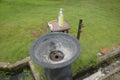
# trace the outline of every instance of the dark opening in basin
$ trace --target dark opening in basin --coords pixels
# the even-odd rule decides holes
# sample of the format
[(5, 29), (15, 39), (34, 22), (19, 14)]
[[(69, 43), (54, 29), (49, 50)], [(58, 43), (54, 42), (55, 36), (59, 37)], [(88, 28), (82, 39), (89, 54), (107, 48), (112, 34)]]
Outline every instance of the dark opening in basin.
[(60, 50), (56, 50), (54, 51), (53, 51), (50, 53), (49, 58), (53, 61), (61, 61), (64, 57), (64, 56), (63, 52), (59, 51)]

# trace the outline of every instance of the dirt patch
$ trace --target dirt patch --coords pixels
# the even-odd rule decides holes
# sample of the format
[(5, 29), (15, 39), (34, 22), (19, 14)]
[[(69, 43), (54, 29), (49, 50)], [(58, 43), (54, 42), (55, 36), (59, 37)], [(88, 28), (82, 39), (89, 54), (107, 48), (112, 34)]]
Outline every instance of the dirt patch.
[(36, 31), (32, 33), (32, 35), (34, 38), (38, 38), (40, 36), (40, 32), (38, 31)]

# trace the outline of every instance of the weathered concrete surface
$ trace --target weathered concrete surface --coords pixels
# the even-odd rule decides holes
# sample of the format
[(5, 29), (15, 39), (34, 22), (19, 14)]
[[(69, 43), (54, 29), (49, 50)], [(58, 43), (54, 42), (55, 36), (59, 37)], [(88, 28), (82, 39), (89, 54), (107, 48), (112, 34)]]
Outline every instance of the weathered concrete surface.
[(36, 70), (30, 57), (27, 57), (19, 61), (17, 61), (17, 62), (12, 64), (8, 62), (0, 62), (0, 70), (11, 72), (12, 72), (22, 69), (26, 67), (30, 67), (30, 69), (33, 74), (34, 79), (36, 80), (40, 80), (40, 76), (38, 71)]

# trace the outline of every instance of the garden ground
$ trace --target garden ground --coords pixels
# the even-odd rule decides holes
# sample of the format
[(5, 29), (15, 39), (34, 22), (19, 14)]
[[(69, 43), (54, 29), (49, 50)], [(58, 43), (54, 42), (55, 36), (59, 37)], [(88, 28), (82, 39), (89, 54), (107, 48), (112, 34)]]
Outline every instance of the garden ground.
[(85, 66), (98, 64), (97, 63), (97, 58), (96, 56), (99, 51), (104, 48), (111, 48), (116, 45), (120, 43), (120, 0), (25, 0), (0, 0), (0, 61), (7, 62), (15, 62), (27, 56), (29, 56), (29, 53), (30, 47), (32, 43), (37, 37), (47, 33), (47, 29), (46, 26), (48, 21), (52, 20), (57, 19), (58, 13), (60, 8), (63, 8), (64, 18), (68, 23), (71, 27), (70, 34), (76, 37), (77, 29), (79, 21), (79, 19), (83, 19), (84, 23), (83, 21), (84, 26), (82, 29), (81, 37), (80, 42), (82, 47), (82, 51), (79, 58), (77, 59), (73, 65), (73, 72), (77, 71), (80, 68), (84, 68)]

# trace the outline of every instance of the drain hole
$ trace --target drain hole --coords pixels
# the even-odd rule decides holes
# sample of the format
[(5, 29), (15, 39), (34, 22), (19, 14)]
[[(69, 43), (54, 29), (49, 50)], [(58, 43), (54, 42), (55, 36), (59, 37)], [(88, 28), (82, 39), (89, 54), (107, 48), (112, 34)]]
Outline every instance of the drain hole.
[(55, 61), (59, 61), (63, 59), (64, 58), (64, 54), (60, 51), (58, 50), (54, 50), (56, 51), (52, 51), (49, 56), (51, 60)]
[(55, 58), (58, 59), (59, 57), (60, 56), (56, 55)]

